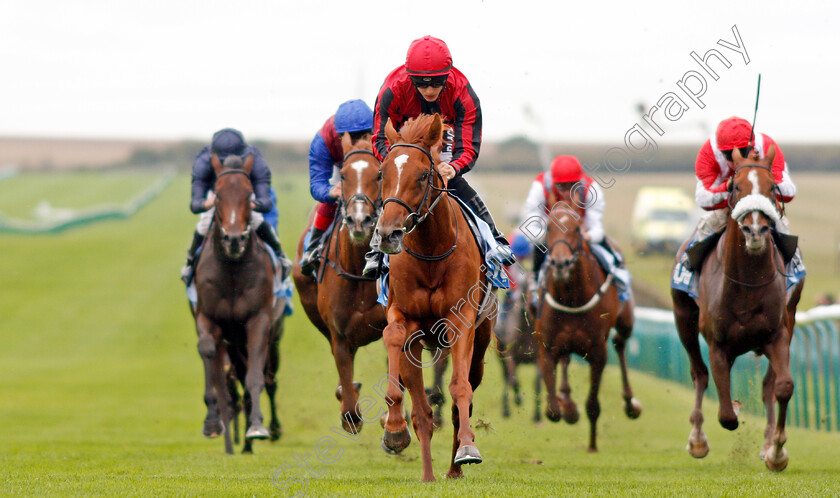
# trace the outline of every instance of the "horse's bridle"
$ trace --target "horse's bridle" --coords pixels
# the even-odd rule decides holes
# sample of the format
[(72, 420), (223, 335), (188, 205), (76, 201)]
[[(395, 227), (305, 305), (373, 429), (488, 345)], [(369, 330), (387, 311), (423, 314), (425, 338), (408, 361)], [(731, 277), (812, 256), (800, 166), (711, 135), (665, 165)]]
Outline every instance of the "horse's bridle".
[[(428, 179), (423, 198), (416, 210), (401, 199), (394, 197), (390, 197), (384, 200), (382, 204), (383, 210), (387, 203), (394, 202), (402, 206), (409, 212), (402, 225), (406, 235), (410, 233), (430, 215), (442, 197), (442, 192), (454, 192), (449, 189), (433, 186), (435, 175), (445, 184), (442, 175), (434, 168), (435, 162), (429, 150), (415, 144), (403, 143), (398, 143), (389, 146), (389, 153), (396, 147), (410, 147), (422, 151), (430, 161)], [(457, 246), (459, 226), (457, 218), (453, 210), (456, 222), (455, 241), (449, 250), (439, 255), (428, 256), (417, 253), (405, 247), (406, 252), (416, 258), (426, 261), (438, 261), (444, 259), (454, 252)], [(429, 205), (432, 190), (440, 192)], [(410, 219), (411, 227), (407, 228)], [(426, 213), (421, 214), (425, 207)]]
[(568, 265), (571, 266), (575, 264), (583, 252), (583, 237), (579, 226), (575, 229), (578, 234), (578, 241), (574, 248), (569, 242), (564, 239), (557, 240), (551, 244), (547, 250), (547, 261), (543, 263), (551, 267), (556, 265), (555, 261), (551, 257), (554, 247), (560, 244), (566, 245), (570, 249), (572, 256), (570, 260), (568, 260)]
[[(383, 207), (390, 202), (394, 202), (405, 208), (409, 213), (403, 223), (403, 228), (406, 234), (411, 233), (431, 212), (442, 197), (440, 194), (429, 204), (432, 189), (441, 192), (449, 192), (450, 190), (433, 186), (434, 174), (443, 181), (442, 175), (434, 169), (434, 160), (430, 152), (419, 145), (406, 143), (398, 143), (389, 146), (389, 152), (396, 147), (409, 147), (417, 149), (423, 152), (430, 161), (428, 179), (423, 198), (420, 204), (416, 210), (414, 209), (401, 199), (395, 197), (391, 197), (384, 200), (382, 206)], [(411, 229), (406, 228), (410, 219), (412, 220)], [(422, 215), (420, 214), (425, 207), (426, 213)]]
[[(247, 179), (251, 187), (253, 193), (253, 187), (251, 183), (250, 175), (246, 171), (239, 169), (229, 169), (224, 171), (216, 176), (216, 183), (223, 176), (234, 174), (240, 174), (244, 175)], [(225, 235), (225, 230), (223, 226), (222, 221), (219, 217), (220, 217), (219, 210), (215, 208), (214, 219), (218, 222), (218, 226), (222, 233), (222, 235)], [(246, 236), (250, 235), (251, 227), (249, 222), (244, 231), (244, 233)], [(215, 207), (215, 202), (219, 201), (217, 196), (214, 202), (214, 209)], [(214, 188), (214, 192), (219, 189)]]
[[(763, 165), (757, 164), (747, 164), (738, 167), (735, 171), (732, 176), (733, 181), (728, 191), (729, 194), (727, 200), (727, 204), (731, 211), (734, 206), (734, 200), (732, 195), (734, 188), (734, 178), (741, 169), (748, 168), (758, 168), (766, 170), (771, 173), (771, 178), (773, 178), (773, 172), (771, 168)], [(777, 199), (781, 197), (779, 188), (774, 181), (774, 185), (772, 191)], [(775, 202), (775, 198), (770, 200)], [(782, 206), (782, 210), (784, 209)]]
[[(378, 219), (380, 210), (383, 206), (380, 187), (377, 198), (374, 202), (368, 195), (361, 192), (353, 193), (346, 201), (343, 197), (344, 188), (343, 177), (340, 180), (342, 188), (342, 196), (339, 200), (339, 207), (342, 220), (346, 219), (346, 207), (355, 201), (360, 200), (371, 207), (372, 211), (372, 218), (374, 223)], [(358, 154), (364, 154), (376, 157), (372, 151), (363, 149), (349, 151), (343, 158), (342, 163), (345, 163), (350, 156)]]

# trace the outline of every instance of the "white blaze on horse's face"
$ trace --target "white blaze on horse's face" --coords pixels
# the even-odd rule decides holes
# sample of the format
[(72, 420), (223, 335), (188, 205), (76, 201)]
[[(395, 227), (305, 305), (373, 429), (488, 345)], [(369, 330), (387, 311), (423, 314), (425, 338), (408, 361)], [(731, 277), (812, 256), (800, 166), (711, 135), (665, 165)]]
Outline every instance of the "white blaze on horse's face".
[(398, 174), (397, 184), (394, 196), (398, 193), (400, 184), (401, 174), (404, 164), (408, 161), (409, 157), (407, 154), (402, 154), (394, 159), (394, 164), (396, 165)]
[(229, 223), (232, 227), (235, 224), (236, 220), (236, 209), (232, 210)]
[(748, 180), (753, 184), (752, 194), (760, 194), (760, 190), (757, 171), (751, 170), (748, 174)]
[(364, 169), (370, 164), (363, 160), (358, 160), (350, 165), (352, 169), (354, 169), (357, 173), (357, 193), (362, 193), (362, 176)]

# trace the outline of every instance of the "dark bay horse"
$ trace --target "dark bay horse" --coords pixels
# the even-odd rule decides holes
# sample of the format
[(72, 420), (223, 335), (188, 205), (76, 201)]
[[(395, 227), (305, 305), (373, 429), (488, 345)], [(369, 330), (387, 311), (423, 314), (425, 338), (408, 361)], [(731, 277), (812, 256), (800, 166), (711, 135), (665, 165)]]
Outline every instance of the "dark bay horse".
[(353, 382), (354, 357), (359, 348), (379, 339), (386, 324), (384, 307), (377, 302), (377, 290), (375, 281), (361, 276), (380, 204), (380, 176), (379, 163), (373, 154), (369, 137), (362, 137), (353, 144), (348, 133), (341, 139), (344, 155), (343, 167), (340, 172), (341, 183), (340, 218), (324, 245), (324, 257), (317, 280), (301, 272), (299, 263), (305, 235), (310, 230), (307, 226), (298, 244), (296, 261), (293, 270), (293, 276), (304, 309), (311, 321), (329, 341), (339, 375), (339, 383), (335, 394), (341, 403), (341, 423), (345, 431), (355, 434), (361, 430), (363, 421), (357, 405), (361, 384)]
[[(616, 287), (611, 284), (613, 276), (605, 272), (595, 258), (581, 230), (582, 213), (567, 200), (561, 200), (552, 192), (549, 196), (549, 203), (552, 207), (551, 218), (558, 223), (550, 222), (546, 241), (548, 250), (540, 293), (540, 302), (536, 327), (538, 359), (548, 396), (547, 400), (546, 417), (556, 423), (562, 418), (569, 424), (576, 423), (579, 417), (576, 405), (571, 399), (567, 373), (570, 355), (574, 353), (584, 358), (590, 365), (590, 389), (586, 404), (586, 412), (590, 422), (589, 452), (596, 452), (596, 423), (600, 413), (598, 395), (603, 371), (607, 361), (607, 341), (613, 326), (617, 332), (613, 339), (613, 344), (618, 355), (621, 369), (625, 414), (633, 420), (641, 414), (641, 403), (634, 398), (628, 379), (625, 352), (626, 342), (631, 335), (634, 322), (633, 301), (619, 302)], [(558, 362), (562, 365), (562, 378), (558, 396), (556, 388), (556, 370)]]
[[(776, 151), (771, 145), (765, 158), (761, 160), (756, 153), (745, 159), (737, 149), (733, 150), (734, 176), (729, 202), (733, 209), (724, 233), (706, 258), (699, 275), (699, 295), (696, 300), (683, 291), (671, 290), (677, 327), (691, 364), (691, 374), (696, 390), (695, 405), (690, 417), (692, 425), (687, 451), (696, 458), (707, 456), (709, 446), (703, 430), (702, 398), (708, 383), (708, 370), (701, 355), (699, 333), (703, 336), (709, 347), (709, 358), (720, 402), (718, 420), (725, 429), (732, 430), (738, 428), (737, 409), (730, 397), (730, 370), (737, 357), (750, 351), (768, 356), (769, 364), (763, 383), (763, 396), (767, 413), (765, 440), (760, 455), (769, 469), (781, 472), (788, 464), (785, 427), (787, 408), (794, 386), (789, 367), (789, 348), (793, 333), (796, 310), (804, 280), (787, 292), (783, 259), (773, 240), (771, 232), (780, 216), (776, 203), (775, 182), (771, 167)], [(779, 403), (778, 420), (774, 420), (775, 400)], [(687, 245), (686, 241), (678, 253), (677, 261)]]
[[(495, 326), (498, 356), (501, 362), (504, 380), (502, 400), (502, 416), (508, 418), (511, 412), (510, 408), (509, 391), (513, 391), (515, 405), (520, 406), (522, 402), (519, 381), (516, 373), (518, 365), (525, 364), (537, 364), (537, 349), (535, 328), (535, 312), (531, 304), (528, 289), (520, 288), (505, 293), (501, 303), (502, 312), (498, 314), (498, 320)], [(534, 385), (535, 406), (532, 421), (541, 422), (540, 400), (541, 394), (542, 378), (538, 367)]]
[(384, 208), (377, 226), (382, 251), (390, 255), (390, 289), (386, 314), (388, 324), (383, 335), (388, 354), (389, 383), (386, 396), (390, 405), (385, 424), (383, 447), (387, 450), (400, 451), (410, 443), (410, 434), (402, 411), (403, 387), (408, 388), (412, 401), (412, 423), (416, 436), (420, 439), (424, 481), (435, 481), (430, 446), (433, 430), (432, 412), (423, 384), (422, 365), (420, 361), (424, 342), (430, 345), (450, 347), (453, 370), (449, 390), (453, 400), (452, 415), (454, 434), (451, 464), (446, 477), (462, 477), (462, 464), (479, 463), (483, 461), (474, 441), (474, 434), (470, 424), (473, 393), (482, 380), (484, 355), (492, 335), (493, 319), (479, 320), (480, 312), (497, 306), (492, 288), (482, 272), (481, 255), (459, 207), (445, 190), (445, 183), (435, 167), (438, 162), (443, 125), (440, 115), (423, 115), (406, 122), (398, 134), (389, 120), (385, 130), (391, 149), (382, 164)]
[(225, 376), (225, 357), (229, 357), (234, 369), (244, 378), (248, 406), (246, 440), (270, 438), (271, 434), (264, 426), (259, 400), (262, 391), (265, 387), (271, 400), (272, 427), (279, 436), (274, 399), (276, 384), (274, 380), (279, 363), (278, 343), (282, 328), (284, 302), (273, 295), (274, 271), (270, 257), (250, 226), (252, 185), (249, 178), (254, 156), (247, 156), (244, 161), (236, 156), (228, 156), (223, 166), (215, 154), (211, 161), (216, 174), (214, 218), (198, 262), (195, 279), (197, 294), (195, 315), (199, 351), (205, 367), (205, 401), (208, 410), (203, 433), (210, 438), (224, 432), (226, 453), (233, 453), (229, 427), (232, 403)]

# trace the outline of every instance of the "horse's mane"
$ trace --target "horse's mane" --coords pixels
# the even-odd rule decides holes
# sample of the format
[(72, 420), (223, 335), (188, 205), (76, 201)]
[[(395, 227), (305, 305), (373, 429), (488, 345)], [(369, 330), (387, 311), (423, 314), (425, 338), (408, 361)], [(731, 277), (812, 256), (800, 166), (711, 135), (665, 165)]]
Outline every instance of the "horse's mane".
[(353, 142), (350, 150), (372, 150), (373, 148), (372, 143), (370, 138), (363, 138), (365, 139), (360, 138)]
[(415, 144), (420, 143), (425, 136), (431, 126), (431, 123), (434, 118), (434, 115), (422, 114), (416, 118), (407, 120), (403, 125), (399, 131), (399, 133), (405, 143)]

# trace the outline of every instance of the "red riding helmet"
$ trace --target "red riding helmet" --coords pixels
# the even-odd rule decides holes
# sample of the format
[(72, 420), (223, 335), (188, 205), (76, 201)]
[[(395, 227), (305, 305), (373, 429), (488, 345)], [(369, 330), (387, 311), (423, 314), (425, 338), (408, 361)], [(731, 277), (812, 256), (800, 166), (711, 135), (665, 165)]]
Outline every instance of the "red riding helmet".
[(438, 76), (447, 75), (452, 67), (452, 58), (449, 50), (445, 42), (437, 38), (428, 35), (413, 41), (409, 47), (406, 58), (405, 68), (408, 74), (414, 76)]
[(743, 148), (748, 146), (751, 139), (752, 128), (749, 122), (744, 119), (733, 116), (720, 122), (716, 131), (716, 138), (718, 149), (722, 151), (731, 150), (735, 148)]
[(580, 162), (576, 157), (568, 155), (559, 155), (552, 160), (551, 169), (551, 177), (553, 183), (564, 183), (581, 181), (584, 177), (584, 173)]

